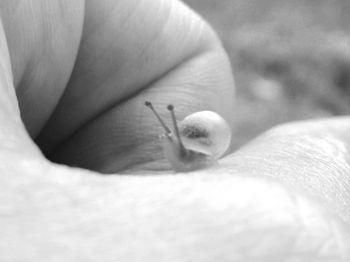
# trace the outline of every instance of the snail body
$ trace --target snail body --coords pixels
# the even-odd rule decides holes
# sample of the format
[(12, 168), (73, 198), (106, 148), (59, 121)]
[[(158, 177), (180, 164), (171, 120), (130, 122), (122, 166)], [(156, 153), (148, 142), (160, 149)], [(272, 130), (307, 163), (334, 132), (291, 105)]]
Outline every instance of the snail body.
[(169, 128), (160, 117), (150, 102), (146, 102), (145, 105), (151, 109), (163, 127), (165, 131), (160, 137), (162, 144), (164, 154), (174, 170), (177, 172), (187, 172), (202, 168), (213, 164), (226, 152), (229, 147), (231, 139), (231, 130), (227, 122), (217, 113), (210, 111), (202, 111), (191, 114), (177, 124), (173, 105), (168, 105), (167, 109), (170, 111), (174, 128), (174, 132)]

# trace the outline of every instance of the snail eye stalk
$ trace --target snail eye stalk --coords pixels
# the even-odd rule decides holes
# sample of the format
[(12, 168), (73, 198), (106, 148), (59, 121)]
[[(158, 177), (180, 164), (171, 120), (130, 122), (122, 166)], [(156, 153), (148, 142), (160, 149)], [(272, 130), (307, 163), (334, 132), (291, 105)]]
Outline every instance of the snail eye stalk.
[(160, 123), (163, 127), (166, 132), (167, 135), (171, 134), (171, 131), (164, 122), (154, 108), (151, 102), (147, 101), (146, 100), (145, 105), (146, 107), (150, 108), (150, 109), (154, 114), (159, 121)]
[(179, 130), (176, 119), (174, 110), (174, 106), (170, 104), (170, 105), (167, 106), (167, 108), (171, 113), (171, 115), (175, 132), (176, 137), (178, 140), (180, 148), (181, 151), (180, 151), (182, 155), (186, 155), (187, 151), (184, 145), (180, 136)]

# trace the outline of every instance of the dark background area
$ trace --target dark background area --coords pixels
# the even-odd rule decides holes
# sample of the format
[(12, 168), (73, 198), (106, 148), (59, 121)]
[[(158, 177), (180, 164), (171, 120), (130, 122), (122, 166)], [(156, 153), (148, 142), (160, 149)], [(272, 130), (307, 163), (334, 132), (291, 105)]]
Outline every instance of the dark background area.
[(222, 40), (232, 62), (237, 90), (235, 109), (233, 113), (235, 123), (234, 138), (234, 146), (238, 147), (265, 130), (283, 122), (350, 114), (350, 1), (346, 0), (186, 0), (185, 2), (205, 18), (214, 28)]

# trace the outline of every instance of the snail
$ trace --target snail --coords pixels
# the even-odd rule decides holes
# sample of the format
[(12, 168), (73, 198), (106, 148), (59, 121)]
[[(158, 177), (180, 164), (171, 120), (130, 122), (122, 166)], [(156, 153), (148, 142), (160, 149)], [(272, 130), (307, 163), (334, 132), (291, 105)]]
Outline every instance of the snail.
[(231, 139), (231, 129), (227, 122), (217, 113), (210, 111), (202, 111), (191, 114), (183, 119), (178, 125), (175, 114), (175, 109), (173, 105), (168, 105), (167, 108), (170, 112), (173, 124), (173, 131), (167, 126), (155, 109), (150, 101), (146, 101), (145, 104), (154, 114), (165, 131), (160, 137), (165, 157), (170, 163), (175, 172), (186, 172), (191, 171), (215, 164), (220, 157), (226, 152), (230, 145)]

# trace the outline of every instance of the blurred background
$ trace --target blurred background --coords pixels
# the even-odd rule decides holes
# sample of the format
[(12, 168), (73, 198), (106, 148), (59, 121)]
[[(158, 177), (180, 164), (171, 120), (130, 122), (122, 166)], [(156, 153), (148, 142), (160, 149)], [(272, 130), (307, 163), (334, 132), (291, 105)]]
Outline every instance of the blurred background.
[(280, 123), (298, 120), (327, 117), (350, 114), (350, 0), (185, 0), (185, 2), (205, 18), (215, 28), (222, 40), (232, 62), (237, 88), (237, 99), (233, 114), (235, 121), (234, 147), (238, 147), (265, 130)]

